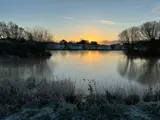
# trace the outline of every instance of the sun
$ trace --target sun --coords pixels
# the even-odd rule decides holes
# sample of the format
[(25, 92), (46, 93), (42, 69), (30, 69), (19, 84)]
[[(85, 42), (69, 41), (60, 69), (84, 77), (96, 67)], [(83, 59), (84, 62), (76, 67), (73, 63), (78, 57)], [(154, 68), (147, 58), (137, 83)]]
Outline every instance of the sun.
[(84, 30), (81, 35), (81, 38), (88, 40), (90, 41), (88, 42), (93, 41), (97, 41), (101, 40), (102, 35), (101, 34), (99, 30), (94, 28), (89, 28), (85, 30)]
[(93, 41), (97, 41), (95, 42), (101, 43), (101, 41), (107, 40), (111, 41), (113, 40), (117, 40), (117, 36), (116, 38), (117, 35), (111, 31), (103, 32), (105, 31), (97, 27), (92, 27), (88, 26), (90, 27), (83, 28), (77, 31), (76, 30), (67, 34), (62, 36), (62, 35), (57, 36), (56, 39), (59, 40), (64, 39), (68, 41), (74, 41), (76, 42), (82, 40), (82, 39), (87, 40), (90, 42)]

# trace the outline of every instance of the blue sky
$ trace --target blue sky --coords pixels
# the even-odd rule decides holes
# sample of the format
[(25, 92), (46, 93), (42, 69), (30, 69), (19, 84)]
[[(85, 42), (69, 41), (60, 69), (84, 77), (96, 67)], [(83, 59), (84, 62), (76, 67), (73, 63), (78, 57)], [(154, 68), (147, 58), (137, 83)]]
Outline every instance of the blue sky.
[(46, 28), (51, 31), (56, 41), (62, 39), (73, 40), (78, 40), (81, 38), (100, 41), (103, 40), (113, 40), (117, 39), (117, 36), (120, 31), (128, 27), (139, 25), (143, 23), (143, 22), (155, 20), (160, 20), (160, 0), (0, 0), (0, 15), (1, 21), (12, 21), (22, 26), (31, 28), (29, 27), (41, 26)]

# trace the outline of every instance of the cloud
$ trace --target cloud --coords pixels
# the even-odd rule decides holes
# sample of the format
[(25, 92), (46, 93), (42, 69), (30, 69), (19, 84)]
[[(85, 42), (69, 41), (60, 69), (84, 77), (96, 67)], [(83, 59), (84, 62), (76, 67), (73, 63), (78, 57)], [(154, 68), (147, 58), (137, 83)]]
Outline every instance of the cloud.
[(75, 20), (75, 18), (69, 17), (64, 17), (64, 19), (71, 20)]
[(137, 5), (136, 8), (141, 8), (145, 6), (142, 5)]
[(118, 44), (120, 42), (117, 40), (113, 40), (111, 41), (107, 40), (103, 40), (99, 42), (102, 44), (110, 45), (113, 44)]
[(112, 21), (102, 20), (99, 22), (106, 24), (116, 24)]
[(152, 8), (152, 13), (159, 15), (160, 15), (160, 4), (157, 5)]

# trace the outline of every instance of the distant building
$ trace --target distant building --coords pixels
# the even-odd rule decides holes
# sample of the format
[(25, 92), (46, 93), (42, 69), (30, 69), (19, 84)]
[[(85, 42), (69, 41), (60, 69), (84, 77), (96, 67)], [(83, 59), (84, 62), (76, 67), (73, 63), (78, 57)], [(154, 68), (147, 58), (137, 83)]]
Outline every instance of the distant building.
[(91, 50), (97, 50), (98, 46), (99, 45), (88, 45), (90, 51)]
[(65, 49), (65, 45), (64, 44), (54, 43), (48, 43), (47, 45), (47, 49), (50, 50), (61, 50)]
[(67, 46), (67, 49), (72, 50), (82, 50), (83, 48), (81, 44), (77, 44), (71, 43), (72, 44), (67, 44), (66, 48)]
[(112, 49), (111, 46), (105, 45), (99, 45), (97, 48), (97, 50), (111, 50)]

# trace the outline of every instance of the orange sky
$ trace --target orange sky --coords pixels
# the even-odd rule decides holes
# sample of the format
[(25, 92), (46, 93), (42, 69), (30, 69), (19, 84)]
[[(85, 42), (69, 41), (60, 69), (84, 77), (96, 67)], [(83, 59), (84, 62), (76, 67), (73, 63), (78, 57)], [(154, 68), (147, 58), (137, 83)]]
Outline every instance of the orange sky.
[(160, 11), (160, 0), (26, 0), (1, 0), (1, 5), (0, 10), (1, 20), (6, 22), (12, 21), (20, 25), (25, 28), (31, 28), (36, 26), (40, 26), (46, 28), (53, 33), (55, 41), (60, 41), (62, 38), (68, 41), (72, 40), (73, 41), (78, 41), (81, 39), (95, 40), (95, 41), (99, 42), (103, 40), (117, 40), (118, 38), (117, 34), (118, 34), (123, 30), (130, 27), (134, 26), (138, 26), (145, 22), (155, 20), (159, 21)]
[(68, 41), (80, 41), (78, 40), (83, 39), (91, 41), (97, 41), (98, 43), (102, 43), (100, 42), (106, 40), (110, 41), (119, 39), (118, 38), (117, 36), (118, 36), (116, 31), (109, 31), (109, 30), (105, 32), (101, 32), (103, 31), (96, 28), (90, 27), (87, 28), (78, 30), (79, 31), (73, 31), (69, 33), (61, 35), (60, 34), (55, 36), (54, 37), (55, 40), (58, 41), (64, 39)]

